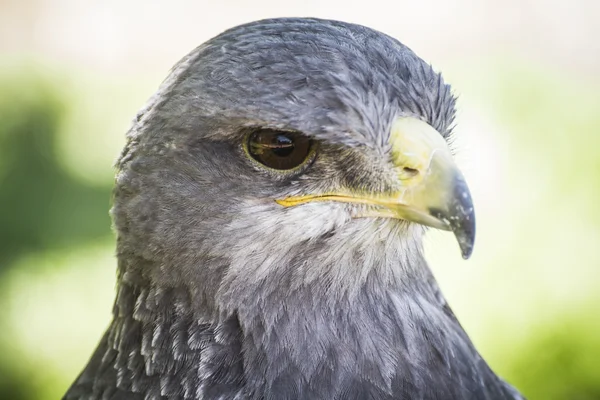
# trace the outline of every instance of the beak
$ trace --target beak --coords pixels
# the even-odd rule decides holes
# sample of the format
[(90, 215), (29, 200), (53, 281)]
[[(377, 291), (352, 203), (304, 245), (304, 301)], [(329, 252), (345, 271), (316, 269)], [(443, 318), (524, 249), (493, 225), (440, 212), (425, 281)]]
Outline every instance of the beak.
[(402, 219), (444, 230), (453, 231), (460, 246), (463, 258), (469, 258), (473, 250), (475, 235), (475, 217), (471, 196), (463, 175), (457, 167), (447, 144), (441, 134), (428, 124), (415, 118), (403, 117), (395, 120), (390, 134), (391, 158), (398, 177), (398, 190), (392, 193), (329, 193), (314, 195), (290, 197), (276, 201), (281, 205), (288, 207), (315, 201), (337, 201), (373, 205), (366, 216), (390, 217)]

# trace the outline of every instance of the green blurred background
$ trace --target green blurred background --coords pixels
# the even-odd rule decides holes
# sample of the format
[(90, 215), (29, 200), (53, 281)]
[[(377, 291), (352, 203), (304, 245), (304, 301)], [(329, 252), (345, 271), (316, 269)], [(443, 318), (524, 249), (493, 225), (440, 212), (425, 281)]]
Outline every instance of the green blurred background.
[(510, 0), (501, 2), (456, 0), (379, 2), (313, 1), (291, 4), (270, 0), (205, 2), (193, 1), (152, 1), (0, 0), (0, 399), (58, 399), (86, 362), (110, 318), (115, 278), (114, 238), (108, 213), (113, 175), (112, 165), (121, 147), (130, 121), (179, 58), (208, 38), (235, 24), (271, 16), (316, 16), (362, 23), (397, 37), (445, 74), (459, 96), (458, 159), (472, 188), (478, 214), (478, 238), (473, 258), (464, 263), (451, 235), (431, 231), (426, 242), (429, 259), (445, 293), (463, 325), (492, 367), (532, 399), (600, 399), (600, 86), (600, 1), (574, 1)]

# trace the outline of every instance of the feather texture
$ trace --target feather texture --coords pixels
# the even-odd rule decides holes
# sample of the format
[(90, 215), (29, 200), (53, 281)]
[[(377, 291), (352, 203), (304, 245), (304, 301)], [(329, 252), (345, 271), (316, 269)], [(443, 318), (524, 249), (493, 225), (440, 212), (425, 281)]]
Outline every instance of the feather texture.
[[(522, 399), (520, 395), (491, 371), (462, 329), (439, 290), (422, 254), (423, 227), (403, 221), (353, 217), (361, 206), (321, 202), (286, 209), (272, 200), (305, 193), (328, 193), (343, 187), (358, 191), (385, 192), (397, 186), (397, 172), (390, 163), (388, 138), (391, 120), (400, 115), (411, 115), (426, 121), (448, 140), (454, 117), (454, 99), (440, 75), (397, 40), (359, 25), (312, 19), (263, 20), (231, 29), (199, 47), (177, 64), (154, 97), (139, 114), (127, 136), (128, 142), (118, 163), (112, 214), (117, 232), (118, 284), (112, 322), (85, 369), (65, 395), (66, 400), (304, 399), (343, 400)], [(305, 172), (285, 175), (259, 169), (245, 158), (240, 144), (246, 131), (253, 127), (296, 130), (318, 141), (318, 156)]]

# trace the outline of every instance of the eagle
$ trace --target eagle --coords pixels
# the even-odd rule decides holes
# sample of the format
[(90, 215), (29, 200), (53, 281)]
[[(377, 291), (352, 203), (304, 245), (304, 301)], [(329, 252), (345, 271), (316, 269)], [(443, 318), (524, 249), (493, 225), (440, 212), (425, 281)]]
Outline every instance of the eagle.
[(64, 399), (109, 400), (241, 399), (261, 400), (522, 399), (522, 395), (493, 372), (475, 348), (446, 302), (425, 260), (422, 243), (427, 227), (453, 232), (465, 259), (472, 253), (475, 235), (475, 214), (469, 189), (453, 158), (452, 142), (456, 99), (441, 75), (398, 40), (372, 29), (355, 24), (311, 18), (284, 18), (263, 20), (234, 27), (203, 43), (177, 63), (155, 94), (134, 120), (117, 165), (112, 213), (117, 239), (117, 287), (112, 320), (88, 363), (65, 394)]

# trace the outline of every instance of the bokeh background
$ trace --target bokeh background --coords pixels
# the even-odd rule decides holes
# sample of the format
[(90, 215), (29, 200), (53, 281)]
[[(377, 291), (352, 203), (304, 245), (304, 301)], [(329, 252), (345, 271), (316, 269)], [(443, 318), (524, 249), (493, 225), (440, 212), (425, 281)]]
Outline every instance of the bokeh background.
[(234, 25), (256, 19), (279, 16), (314, 16), (362, 23), (397, 37), (444, 74), (459, 97), (458, 158), (472, 189), (478, 215), (478, 236), (474, 256), (464, 263), (452, 236), (432, 231), (427, 238), (428, 257), (444, 291), (461, 322), (492, 367), (532, 399), (600, 400), (600, 33), (600, 2), (596, 0), (543, 0), (335, 1), (312, 0), (294, 3), (274, 0), (160, 1), (0, 0), (0, 398), (13, 400), (58, 399), (83, 366), (110, 319), (115, 279), (114, 239), (108, 214), (114, 163), (131, 120), (177, 60), (205, 40)]

